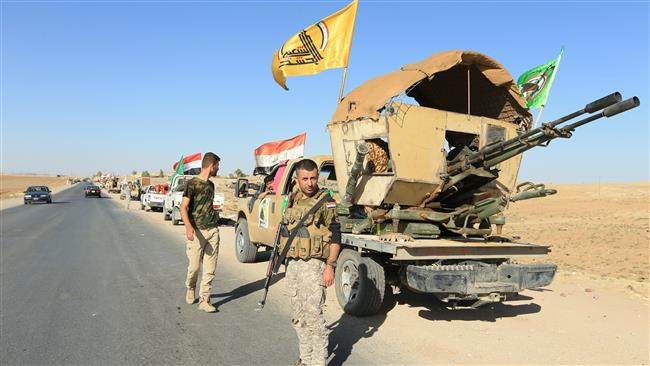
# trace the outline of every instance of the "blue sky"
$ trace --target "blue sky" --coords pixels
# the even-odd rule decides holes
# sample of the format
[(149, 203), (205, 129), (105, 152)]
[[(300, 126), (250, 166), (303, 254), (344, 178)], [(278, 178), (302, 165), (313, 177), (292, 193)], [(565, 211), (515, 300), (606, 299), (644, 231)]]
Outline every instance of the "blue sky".
[[(325, 127), (335, 109), (342, 70), (330, 70), (314, 76), (288, 78), (289, 93), (274, 84), (270, 70), (272, 52), (294, 33), (344, 6), (347, 2), (247, 1), (150, 1), (3, 1), (1, 7), (2, 171), (65, 174), (169, 170), (181, 154), (213, 151), (222, 157), (222, 175), (239, 168), (249, 173), (253, 167), (253, 149), (263, 143), (307, 132), (306, 155), (329, 153), (329, 138)], [(549, 120), (582, 108), (585, 103), (617, 90), (626, 97), (639, 96), (643, 106), (616, 118), (598, 121), (577, 130), (572, 139), (553, 142), (549, 148), (532, 150), (525, 155), (520, 178), (544, 182), (619, 182), (648, 180), (649, 148), (648, 90), (649, 86), (649, 6), (647, 1), (538, 2), (361, 1), (350, 61), (346, 92), (371, 78), (447, 49), (468, 49), (486, 53), (499, 61), (516, 77), (526, 70), (555, 58), (564, 45), (565, 53), (542, 120)]]

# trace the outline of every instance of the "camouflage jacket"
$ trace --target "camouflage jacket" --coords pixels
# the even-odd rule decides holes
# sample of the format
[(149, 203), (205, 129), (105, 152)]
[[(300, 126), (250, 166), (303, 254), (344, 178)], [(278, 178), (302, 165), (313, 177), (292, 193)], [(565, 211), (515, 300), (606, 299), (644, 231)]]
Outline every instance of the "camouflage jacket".
[(205, 229), (214, 227), (217, 225), (218, 215), (213, 207), (214, 193), (214, 184), (210, 181), (205, 181), (198, 177), (194, 177), (188, 182), (184, 191), (183, 196), (189, 198), (189, 203), (188, 212), (190, 221), (193, 227), (200, 229)]

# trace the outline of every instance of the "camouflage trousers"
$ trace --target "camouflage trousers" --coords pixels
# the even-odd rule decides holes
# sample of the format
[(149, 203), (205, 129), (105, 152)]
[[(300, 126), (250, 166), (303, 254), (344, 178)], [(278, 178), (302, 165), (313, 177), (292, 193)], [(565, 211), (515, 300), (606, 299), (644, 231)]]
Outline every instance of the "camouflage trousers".
[(196, 284), (201, 264), (203, 264), (199, 295), (201, 299), (209, 298), (211, 292), (212, 282), (215, 276), (219, 249), (219, 229), (216, 227), (207, 229), (195, 229), (194, 241), (187, 240), (187, 244), (186, 251), (188, 259), (188, 268), (186, 280), (186, 288), (196, 288)]
[(327, 358), (329, 332), (325, 325), (325, 319), (323, 313), (323, 306), (326, 297), (326, 293), (322, 278), (325, 264), (322, 260), (312, 259), (307, 261), (291, 259), (287, 267), (286, 274), (292, 309), (292, 324), (298, 335), (300, 358), (302, 363), (309, 366), (314, 365), (325, 365)]

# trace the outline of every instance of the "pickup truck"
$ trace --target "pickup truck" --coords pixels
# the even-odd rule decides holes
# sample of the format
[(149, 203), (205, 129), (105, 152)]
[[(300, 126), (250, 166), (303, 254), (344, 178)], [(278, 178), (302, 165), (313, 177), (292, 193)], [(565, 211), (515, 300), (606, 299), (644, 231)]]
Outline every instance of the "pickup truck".
[[(170, 187), (170, 189), (164, 199), (163, 212), (164, 220), (171, 220), (173, 225), (178, 225), (183, 222), (180, 213), (180, 207), (185, 187), (188, 181), (197, 176), (195, 175), (178, 175), (173, 178)], [(225, 198), (224, 194), (222, 193), (215, 192), (213, 203), (213, 207), (218, 213), (222, 211)]]
[(165, 194), (159, 193), (156, 191), (156, 187), (154, 185), (150, 185), (145, 187), (141, 195), (140, 204), (141, 210), (151, 211), (153, 209), (158, 209), (162, 210), (164, 206)]
[[(517, 264), (513, 258), (544, 256), (551, 251), (548, 246), (534, 244), (457, 238), (453, 239), (418, 239), (411, 241), (383, 241), (375, 235), (351, 233), (342, 226), (342, 248), (335, 274), (335, 290), (338, 302), (346, 313), (357, 316), (374, 314), (381, 308), (386, 292), (392, 289), (391, 285), (407, 290), (428, 293), (454, 306), (461, 301), (468, 306), (477, 307), (488, 303), (501, 301), (525, 289), (542, 287), (551, 284), (556, 268), (555, 264), (537, 264), (531, 265)], [(294, 187), (295, 170), (293, 166), (298, 160), (289, 160), (281, 173), (276, 169), (270, 173), (280, 175), (273, 180), (278, 183), (276, 192), (259, 199), (262, 187), (245, 179), (238, 179), (235, 190), (238, 215), (235, 230), (235, 255), (242, 264), (256, 261), (259, 251), (272, 248), (281, 217), (284, 200)], [(329, 156), (311, 157), (319, 166), (319, 187), (328, 189), (336, 201), (340, 202), (333, 159)]]

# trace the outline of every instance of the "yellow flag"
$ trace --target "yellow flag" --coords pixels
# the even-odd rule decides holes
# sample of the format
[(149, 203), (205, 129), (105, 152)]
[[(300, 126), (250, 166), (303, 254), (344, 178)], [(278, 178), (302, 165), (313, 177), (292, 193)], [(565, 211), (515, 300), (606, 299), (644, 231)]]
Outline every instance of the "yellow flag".
[(286, 41), (280, 49), (275, 51), (272, 64), (272, 70), (275, 81), (286, 90), (286, 76), (295, 76), (316, 74), (326, 69), (346, 67), (350, 50), (358, 3), (355, 0), (344, 8), (313, 25), (296, 34)]

